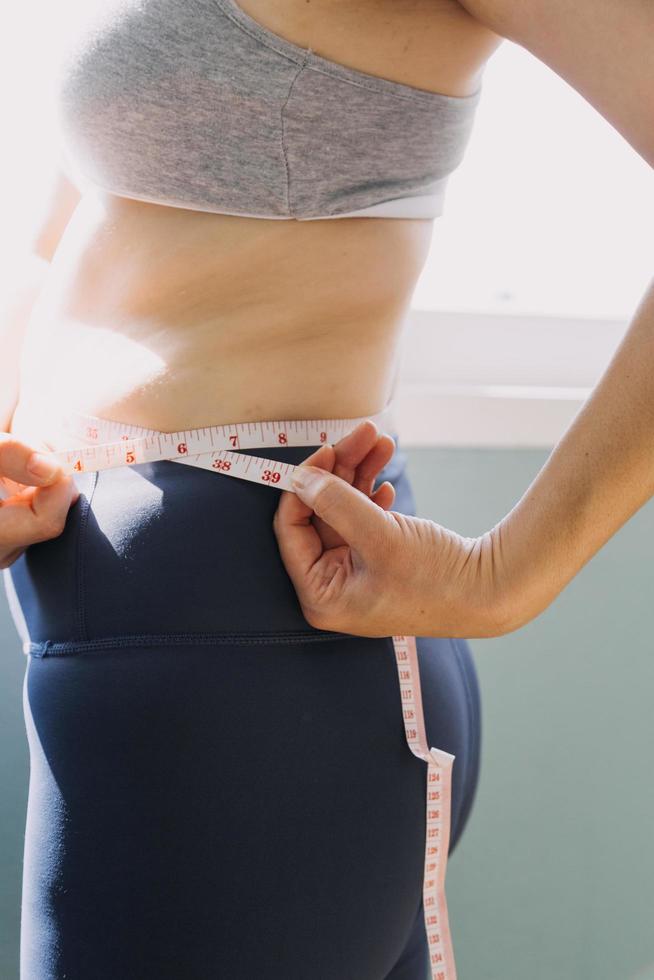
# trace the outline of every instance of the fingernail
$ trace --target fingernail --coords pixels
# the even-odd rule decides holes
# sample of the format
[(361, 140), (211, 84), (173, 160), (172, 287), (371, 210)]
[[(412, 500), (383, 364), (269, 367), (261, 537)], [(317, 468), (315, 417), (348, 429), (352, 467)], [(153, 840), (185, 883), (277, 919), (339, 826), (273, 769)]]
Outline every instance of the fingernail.
[(295, 472), (291, 478), (291, 485), (296, 490), (309, 490), (319, 482), (324, 476), (324, 471), (310, 466), (298, 466)]
[(35, 452), (29, 458), (27, 462), (27, 471), (40, 479), (49, 478), (53, 480), (60, 470), (60, 464), (53, 461), (41, 453)]

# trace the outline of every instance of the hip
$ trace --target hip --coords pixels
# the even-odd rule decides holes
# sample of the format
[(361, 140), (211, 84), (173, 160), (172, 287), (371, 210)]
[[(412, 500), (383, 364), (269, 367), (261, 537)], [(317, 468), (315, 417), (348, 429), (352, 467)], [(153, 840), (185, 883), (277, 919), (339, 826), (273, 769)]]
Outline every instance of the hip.
[[(125, 855), (122, 841), (135, 842), (124, 869), (142, 883), (149, 896), (160, 855), (188, 824), (201, 847), (181, 854), (177, 879), (191, 920), (196, 913), (198, 880), (203, 880), (219, 922), (233, 908), (270, 912), (280, 903), (284, 914), (310, 908), (315, 923), (334, 918), (334, 937), (341, 936), (352, 916), (343, 909), (342, 882), (346, 875), (356, 909), (369, 908), (372, 893), (381, 917), (370, 925), (370, 943), (386, 936), (375, 975), (387, 975), (417, 914), (424, 870), (423, 900), (436, 901), (435, 879), (427, 874), (423, 856), (439, 852), (434, 833), (455, 846), (470, 811), (479, 769), (479, 709), (474, 666), (464, 641), (420, 638), (417, 662), (425, 691), (427, 739), (419, 757), (413, 745), (422, 714), (420, 699), (399, 701), (395, 637), (369, 638), (318, 630), (307, 624), (279, 554), (272, 524), (281, 488), (166, 458), (76, 472), (79, 495), (58, 538), (30, 546), (4, 574), (11, 610), (29, 660), (25, 691), (25, 713), (32, 765), (25, 868), (25, 963), (31, 955), (30, 929), (52, 896), (44, 894), (42, 860), (49, 861), (48, 833), (60, 833), (51, 816), (63, 811), (61, 795), (76, 818), (56, 888), (74, 900), (60, 906), (61, 933), (75, 949), (75, 934), (65, 922), (79, 922), (78, 893), (84, 907), (103, 912), (84, 870), (98, 849), (98, 820), (112, 829), (100, 837), (117, 844), (99, 881), (116, 880), (116, 868)], [(450, 776), (443, 777), (443, 808), (427, 807), (424, 764), (426, 744), (458, 760), (450, 791)], [(395, 453), (375, 482), (391, 481), (396, 491), (395, 510), (414, 515), (414, 497), (396, 432)], [(314, 447), (297, 445), (245, 450), (245, 454), (298, 465)], [(155, 847), (144, 849), (130, 815), (145, 814)], [(204, 840), (218, 826), (222, 843), (208, 869)], [(206, 785), (206, 775), (217, 763), (226, 779)], [(118, 809), (108, 814), (106, 784), (111, 786)], [(271, 854), (264, 843), (275, 833), (277, 846)], [(252, 801), (252, 773), (261, 781)], [(146, 916), (166, 917), (155, 904)], [(416, 709), (416, 721), (406, 721), (409, 708)], [(77, 828), (92, 828), (87, 841)]]

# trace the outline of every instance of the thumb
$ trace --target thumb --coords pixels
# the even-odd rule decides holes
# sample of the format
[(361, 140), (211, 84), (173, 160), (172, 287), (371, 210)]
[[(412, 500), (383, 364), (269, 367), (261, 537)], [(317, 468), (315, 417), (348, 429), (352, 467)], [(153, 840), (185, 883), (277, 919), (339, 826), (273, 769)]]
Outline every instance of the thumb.
[(386, 523), (386, 512), (362, 492), (334, 474), (316, 467), (299, 465), (290, 481), (297, 496), (331, 527), (350, 545), (364, 549), (372, 534), (379, 531), (380, 522)]

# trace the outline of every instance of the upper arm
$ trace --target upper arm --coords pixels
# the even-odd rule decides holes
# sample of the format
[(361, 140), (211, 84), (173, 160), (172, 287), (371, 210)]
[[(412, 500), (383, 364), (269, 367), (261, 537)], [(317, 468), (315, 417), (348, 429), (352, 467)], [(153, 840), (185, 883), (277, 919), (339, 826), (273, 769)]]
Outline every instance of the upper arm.
[(60, 162), (51, 171), (49, 184), (36, 220), (30, 242), (31, 252), (51, 262), (62, 235), (82, 195), (76, 184), (68, 176)]
[(474, 17), (495, 32), (527, 49), (576, 89), (633, 147), (650, 165), (654, 166), (654, 3), (650, 0), (512, 0), (460, 0), (461, 5)]

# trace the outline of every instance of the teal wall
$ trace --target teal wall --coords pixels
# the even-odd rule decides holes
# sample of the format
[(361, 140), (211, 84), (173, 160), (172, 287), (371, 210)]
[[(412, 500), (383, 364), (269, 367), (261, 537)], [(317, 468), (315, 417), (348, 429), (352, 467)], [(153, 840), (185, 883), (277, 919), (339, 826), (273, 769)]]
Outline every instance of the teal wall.
[[(654, 980), (654, 649), (652, 613), (654, 602), (654, 501), (649, 501), (599, 552), (539, 618), (506, 637), (470, 640), (479, 673), (483, 703), (482, 771), (476, 802), (465, 834), (448, 865), (446, 888), (459, 980)], [(419, 514), (471, 536), (489, 529), (515, 504), (547, 458), (547, 450), (406, 449)], [(22, 684), (25, 662), (3, 593), (0, 589), (0, 977), (17, 980), (21, 859), (29, 764), (22, 714)]]

